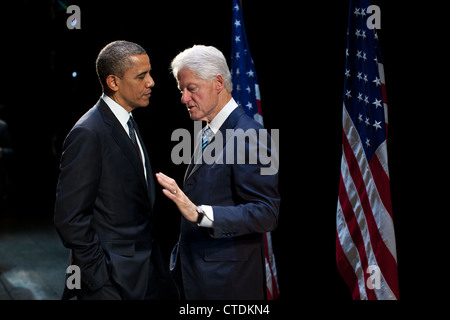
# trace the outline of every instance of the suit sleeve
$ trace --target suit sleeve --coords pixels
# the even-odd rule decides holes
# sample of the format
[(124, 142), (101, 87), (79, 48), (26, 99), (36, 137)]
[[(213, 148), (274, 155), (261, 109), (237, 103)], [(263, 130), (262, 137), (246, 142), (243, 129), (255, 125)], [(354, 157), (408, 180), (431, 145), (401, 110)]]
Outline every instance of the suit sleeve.
[(69, 134), (64, 143), (60, 167), (61, 171), (57, 187), (54, 221), (57, 230), (65, 246), (72, 249), (72, 263), (80, 267), (82, 279), (92, 291), (101, 287), (109, 277), (105, 256), (99, 244), (97, 235), (91, 226), (94, 204), (97, 195), (101, 171), (101, 151), (98, 138), (94, 133), (84, 127), (75, 127)]
[[(266, 138), (262, 141), (256, 137), (250, 137), (245, 144), (245, 155), (242, 154), (242, 150), (238, 148), (238, 144), (234, 143), (235, 160), (231, 172), (231, 185), (233, 197), (237, 205), (231, 206), (212, 206), (214, 214), (214, 229), (210, 232), (214, 238), (238, 236), (253, 233), (265, 233), (273, 230), (277, 227), (280, 202), (280, 196), (278, 190), (278, 156), (276, 150), (271, 150), (270, 146), (271, 138), (264, 129), (259, 132), (266, 134)], [(271, 155), (272, 160), (276, 158), (277, 168), (273, 171), (273, 162), (269, 163), (267, 155)], [(252, 162), (250, 154), (257, 155), (257, 163)], [(238, 158), (244, 155), (245, 161)]]

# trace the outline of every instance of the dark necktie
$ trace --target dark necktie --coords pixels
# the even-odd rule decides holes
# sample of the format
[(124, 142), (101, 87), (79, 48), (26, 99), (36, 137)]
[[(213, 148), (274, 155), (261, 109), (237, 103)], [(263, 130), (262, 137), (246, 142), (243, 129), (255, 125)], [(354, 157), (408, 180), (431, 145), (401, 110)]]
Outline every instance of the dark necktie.
[(137, 125), (131, 115), (127, 123), (129, 129), (130, 139), (136, 148), (142, 163), (142, 157), (141, 152), (138, 145), (136, 138), (135, 127), (137, 130)]

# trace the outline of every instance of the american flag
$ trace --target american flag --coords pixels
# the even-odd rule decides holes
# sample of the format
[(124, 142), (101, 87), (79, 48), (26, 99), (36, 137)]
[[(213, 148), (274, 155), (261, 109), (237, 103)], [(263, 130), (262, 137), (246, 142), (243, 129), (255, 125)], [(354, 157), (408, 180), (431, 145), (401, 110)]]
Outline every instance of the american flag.
[(251, 57), (244, 26), (240, 0), (233, 0), (232, 52), (231, 61), (232, 61), (231, 65), (233, 89), (233, 96), (237, 103), (241, 105), (249, 116), (253, 118), (263, 126), (263, 122), (261, 106), (261, 100), (257, 78), (253, 61)]
[[(237, 103), (243, 107), (248, 115), (263, 125), (259, 87), (254, 65), (249, 48), (244, 27), (241, 5), (240, 0), (233, 0), (232, 41), (231, 64), (231, 69), (233, 89), (232, 94)], [(264, 233), (265, 251), (265, 264), (267, 291), (268, 300), (278, 299), (279, 291), (275, 258), (272, 247), (271, 232)]]
[(336, 220), (336, 256), (339, 272), (351, 290), (353, 299), (376, 300), (399, 299), (396, 245), (390, 191), (390, 183), (387, 154), (387, 134), (388, 122), (384, 74), (377, 34), (372, 24), (374, 11), (368, 9), (370, 0), (351, 0), (350, 4), (347, 34), (346, 65), (344, 74), (342, 152), (341, 168)]

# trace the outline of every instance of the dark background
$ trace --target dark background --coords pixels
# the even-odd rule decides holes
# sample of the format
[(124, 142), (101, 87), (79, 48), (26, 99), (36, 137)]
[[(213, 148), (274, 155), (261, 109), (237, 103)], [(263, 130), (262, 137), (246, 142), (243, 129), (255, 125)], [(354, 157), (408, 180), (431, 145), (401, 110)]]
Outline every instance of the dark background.
[[(16, 216), (52, 219), (59, 160), (63, 140), (73, 125), (100, 97), (102, 91), (95, 72), (95, 60), (100, 50), (110, 41), (123, 40), (137, 42), (147, 50), (152, 64), (152, 75), (156, 83), (148, 107), (134, 112), (150, 156), (154, 172), (162, 171), (176, 179), (181, 185), (186, 165), (173, 165), (169, 153), (178, 142), (170, 140), (172, 131), (178, 128), (194, 129), (181, 99), (176, 83), (169, 71), (170, 62), (178, 53), (195, 44), (214, 45), (228, 57), (231, 53), (231, 0), (150, 1), (21, 1), (1, 5), (1, 57), (0, 118), (8, 122), (15, 153), (10, 175), (12, 179), (10, 209)], [(311, 2), (243, 0), (245, 27), (260, 86), (264, 121), (266, 129), (280, 129), (280, 191), (282, 199), (279, 226), (272, 234), (281, 291), (281, 301), (298, 298), (330, 301), (351, 299), (350, 293), (339, 276), (335, 265), (335, 220), (341, 151), (341, 122), (348, 5), (347, 1)], [(425, 86), (433, 59), (427, 61), (427, 68), (419, 66), (434, 43), (426, 21), (417, 17), (435, 9), (422, 6), (416, 7), (385, 1), (375, 1), (381, 7), (381, 29), (379, 33), (385, 69), (389, 111), (389, 154), (393, 210), (397, 241), (401, 299), (417, 298), (417, 290), (428, 285), (431, 276), (426, 259), (438, 236), (433, 230), (435, 222), (430, 221), (435, 211), (426, 200), (439, 198), (430, 179), (430, 168), (419, 170), (432, 153), (433, 145), (423, 134), (423, 128), (430, 128), (431, 133), (442, 127), (434, 112), (432, 100), (437, 97), (439, 81), (434, 80), (433, 90), (424, 96)], [(167, 255), (178, 238), (179, 214), (174, 205), (164, 198), (158, 185), (157, 207), (164, 250)], [(66, 28), (67, 14), (61, 3), (79, 5), (81, 12), (81, 30)], [(432, 29), (440, 27), (432, 23)]]

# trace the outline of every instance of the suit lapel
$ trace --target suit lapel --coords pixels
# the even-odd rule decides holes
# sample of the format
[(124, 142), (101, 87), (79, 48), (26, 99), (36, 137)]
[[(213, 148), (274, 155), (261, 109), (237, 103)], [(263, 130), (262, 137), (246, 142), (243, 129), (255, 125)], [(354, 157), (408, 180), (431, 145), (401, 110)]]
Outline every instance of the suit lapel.
[[(237, 107), (227, 118), (219, 129), (219, 131), (222, 135), (223, 139), (223, 148), (225, 148), (227, 136), (226, 135), (226, 129), (234, 129), (239, 119), (245, 112), (242, 107)], [(201, 153), (201, 149), (199, 150), (201, 143), (201, 138), (200, 140), (200, 144), (197, 144), (196, 149), (191, 159), (191, 162), (188, 167), (185, 174), (184, 183), (201, 167), (205, 164), (201, 156), (199, 163), (195, 163), (195, 159), (197, 152)], [(212, 144), (215, 138), (215, 136), (211, 141)]]
[(192, 156), (184, 177), (184, 182), (200, 167), (202, 163), (201, 152), (201, 138), (200, 138), (198, 143), (196, 144), (194, 152)]
[(144, 154), (146, 171), (147, 177), (147, 182), (146, 182), (149, 198), (151, 202), (151, 205), (153, 208), (155, 196), (155, 191), (154, 184), (153, 175), (150, 162), (150, 159), (147, 152), (146, 148), (142, 139), (138, 128), (135, 128), (142, 150)]
[[(110, 109), (102, 99), (100, 99), (97, 106), (103, 117), (105, 124), (110, 128), (112, 137), (122, 150), (131, 163), (139, 179), (144, 187), (148, 192), (148, 187), (145, 178), (143, 170), (143, 165), (140, 159), (136, 149), (125, 131), (120, 123), (114, 115)], [(143, 143), (141, 141), (141, 145), (144, 149)], [(146, 163), (148, 163), (147, 158), (146, 159)], [(147, 153), (144, 151), (145, 155)]]

